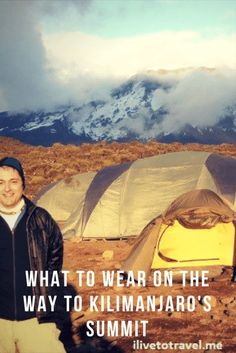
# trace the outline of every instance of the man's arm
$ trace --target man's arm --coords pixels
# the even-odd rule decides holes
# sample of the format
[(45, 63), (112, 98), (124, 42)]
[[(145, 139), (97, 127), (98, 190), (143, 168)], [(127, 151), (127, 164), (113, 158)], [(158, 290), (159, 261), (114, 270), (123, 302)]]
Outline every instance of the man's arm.
[(63, 238), (60, 230), (59, 227), (55, 221), (51, 218), (50, 221), (50, 229), (49, 244), (48, 255), (47, 270), (52, 271), (56, 270), (57, 271), (61, 271), (63, 262)]

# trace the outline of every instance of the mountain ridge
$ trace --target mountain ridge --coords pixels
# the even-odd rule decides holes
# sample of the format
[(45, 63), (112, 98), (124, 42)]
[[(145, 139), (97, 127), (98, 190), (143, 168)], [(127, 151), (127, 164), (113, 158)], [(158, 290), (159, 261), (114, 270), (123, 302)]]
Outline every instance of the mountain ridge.
[[(146, 141), (154, 139), (161, 142), (202, 143), (218, 144), (223, 143), (236, 143), (236, 101), (230, 106), (225, 106), (223, 112), (219, 112), (215, 123), (206, 124), (203, 117), (200, 122), (196, 121), (186, 121), (182, 120), (181, 110), (178, 114), (179, 105), (185, 115), (183, 98), (179, 93), (179, 82), (184, 79), (175, 78), (167, 79), (168, 74), (173, 76), (172, 72), (157, 73), (149, 72), (135, 75), (125, 82), (112, 90), (108, 99), (104, 100), (92, 100), (87, 103), (75, 105), (65, 105), (50, 111), (36, 111), (12, 113), (8, 112), (0, 112), (0, 135), (12, 137), (31, 144), (49, 146), (56, 142), (79, 144), (85, 142), (93, 143), (103, 140), (107, 141), (128, 142), (133, 140)], [(194, 75), (205, 75), (212, 75), (213, 69), (200, 68), (200, 71), (194, 71)], [(194, 109), (196, 102), (194, 101), (192, 112), (186, 97), (186, 108), (196, 115)], [(180, 72), (185, 77), (191, 74), (191, 69)], [(213, 97), (206, 97), (209, 101)], [(206, 117), (208, 112), (203, 111)]]

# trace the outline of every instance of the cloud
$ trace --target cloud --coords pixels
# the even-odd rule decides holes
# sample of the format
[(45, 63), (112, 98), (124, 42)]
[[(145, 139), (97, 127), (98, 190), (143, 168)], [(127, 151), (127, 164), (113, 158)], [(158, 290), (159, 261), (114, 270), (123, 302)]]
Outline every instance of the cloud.
[(35, 24), (35, 15), (30, 4), (26, 7), (27, 3), (2, 1), (0, 3), (0, 22), (1, 26), (0, 37), (0, 82), (2, 95), (5, 99), (5, 104), (9, 107), (21, 107), (22, 103), (30, 108), (38, 99), (45, 103), (46, 96), (50, 95), (50, 87), (52, 83), (52, 73), (48, 71), (45, 65), (46, 61), (45, 50), (42, 44), (41, 35)]
[(164, 132), (172, 132), (182, 128), (185, 124), (189, 124), (200, 127), (211, 126), (217, 123), (225, 114), (225, 110), (236, 102), (236, 88), (235, 84), (236, 80), (236, 71), (230, 70), (215, 70), (211, 71), (203, 70), (197, 70), (188, 74), (176, 83), (170, 90), (166, 91), (159, 89), (156, 90), (153, 96), (152, 103), (152, 107), (155, 111), (162, 107), (166, 109), (168, 113), (162, 124), (156, 127)]
[[(56, 7), (59, 12), (63, 5), (67, 7), (71, 4), (84, 11), (86, 7), (85, 1), (77, 1), (71, 0), (66, 2), (64, 1), (3, 1), (0, 2), (0, 111), (7, 110), (15, 110), (45, 108), (64, 102), (73, 98), (58, 78), (57, 73), (47, 59), (47, 54), (42, 39), (42, 29), (40, 25), (41, 15), (53, 13)], [(61, 8), (57, 6), (60, 2)]]
[(28, 1), (1, 0), (0, 5), (0, 111), (7, 110), (37, 109), (41, 108), (48, 109), (60, 104), (87, 102), (91, 99), (106, 99), (111, 89), (134, 74), (148, 70), (156, 70), (161, 68), (172, 69), (189, 66), (235, 67), (236, 50), (233, 36), (210, 38), (202, 38), (199, 33), (189, 32), (162, 32), (154, 34), (125, 38), (108, 39), (78, 32), (50, 34), (46, 33), (42, 24), (45, 17), (49, 16), (57, 22), (71, 9), (79, 11), (84, 17), (89, 10), (93, 0), (78, 0), (58, 1), (54, 0)]
[(55, 0), (49, 0), (51, 1), (46, 0), (42, 0), (40, 1), (36, 1), (35, 7), (36, 6), (38, 10), (42, 12), (42, 14), (47, 14), (51, 16), (56, 16), (57, 14), (64, 13), (69, 9), (72, 7), (80, 13), (84, 14), (89, 8), (93, 1), (94, 0), (59, 0), (61, 1)]
[(139, 72), (152, 69), (155, 70), (163, 68), (168, 69), (174, 69), (182, 67), (197, 67), (201, 66), (212, 67), (236, 67), (236, 52), (235, 41), (236, 37), (232, 35), (213, 38), (204, 38), (199, 34), (195, 32), (164, 32), (127, 38), (118, 38), (108, 39), (77, 32), (43, 35), (43, 40), (47, 51), (48, 59), (52, 64), (61, 79), (68, 80), (72, 77), (81, 73), (85, 72), (101, 76), (109, 76), (128, 77)]

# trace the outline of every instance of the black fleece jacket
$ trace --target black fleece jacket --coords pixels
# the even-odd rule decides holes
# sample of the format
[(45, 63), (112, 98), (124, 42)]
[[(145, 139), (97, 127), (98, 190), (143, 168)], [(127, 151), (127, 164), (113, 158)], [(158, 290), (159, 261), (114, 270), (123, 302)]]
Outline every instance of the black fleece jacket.
[(48, 322), (56, 322), (60, 326), (58, 322), (61, 318), (62, 308), (57, 308), (56, 312), (51, 312), (49, 305), (46, 311), (25, 312), (23, 304), (23, 295), (36, 295), (36, 304), (40, 295), (46, 298), (49, 294), (54, 295), (58, 295), (60, 300), (60, 288), (52, 288), (38, 285), (32, 288), (26, 286), (25, 279), (25, 270), (42, 271), (55, 271), (60, 272), (62, 267), (63, 253), (63, 242), (61, 233), (56, 223), (46, 210), (36, 206), (29, 200), (25, 197), (26, 207), (26, 211), (16, 227), (14, 233), (10, 229), (4, 219), (0, 216), (0, 318), (15, 320), (22, 320), (37, 316), (39, 323)]

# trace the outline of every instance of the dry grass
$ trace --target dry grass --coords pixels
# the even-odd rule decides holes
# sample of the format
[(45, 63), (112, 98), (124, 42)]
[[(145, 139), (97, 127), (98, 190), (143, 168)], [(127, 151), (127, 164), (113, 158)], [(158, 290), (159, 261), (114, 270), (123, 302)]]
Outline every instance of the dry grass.
[[(231, 144), (211, 145), (189, 144), (185, 145), (178, 143), (164, 144), (153, 141), (143, 143), (135, 141), (130, 143), (107, 143), (103, 142), (95, 144), (69, 145), (55, 144), (51, 147), (33, 146), (27, 145), (13, 139), (0, 137), (0, 158), (7, 156), (13, 156), (20, 159), (26, 172), (27, 182), (27, 195), (31, 198), (45, 185), (67, 177), (69, 181), (71, 175), (84, 172), (98, 170), (105, 166), (121, 163), (168, 152), (189, 150), (213, 152), (236, 157), (236, 145)], [(202, 313), (202, 310), (191, 313), (171, 313), (167, 312), (157, 313), (116, 313), (115, 318), (119, 320), (126, 319), (149, 319), (148, 337), (143, 340), (149, 342), (159, 341), (164, 342), (195, 342), (201, 339), (205, 342), (222, 342), (224, 346), (223, 353), (235, 353), (236, 339), (235, 312), (236, 308), (235, 283), (230, 282), (231, 272), (226, 272), (222, 279), (212, 282), (206, 293), (214, 297), (217, 304), (209, 314)], [(71, 270), (70, 283), (77, 287), (75, 278), (72, 273), (79, 269), (85, 271), (93, 269), (97, 274), (102, 270), (114, 270), (130, 251), (131, 245), (130, 241), (114, 242), (99, 241), (81, 242), (65, 241), (64, 269)], [(105, 294), (118, 295), (127, 294), (135, 295), (185, 295), (197, 295), (205, 293), (202, 288), (182, 288), (178, 284), (171, 288), (163, 288), (159, 289), (151, 287), (136, 289), (126, 289), (117, 292), (116, 288), (106, 289), (98, 282), (92, 293), (99, 295)], [(114, 320), (114, 314), (100, 313), (91, 317), (89, 313), (85, 311), (85, 316), (78, 320), (78, 313), (72, 313), (73, 326), (77, 327), (87, 319), (98, 320), (96, 319)], [(132, 349), (132, 338), (119, 337), (117, 341), (125, 353), (142, 352)], [(92, 289), (84, 287), (76, 288), (83, 298), (85, 303)], [(109, 261), (103, 259), (102, 255), (105, 250), (114, 250), (114, 259)], [(192, 353), (197, 351), (189, 350), (188, 352)], [(174, 351), (164, 350), (169, 353)], [(74, 337), (76, 342), (78, 337)]]
[(156, 141), (150, 141), (146, 143), (135, 141), (128, 143), (116, 143), (118, 142), (108, 143), (103, 141), (95, 144), (67, 145), (56, 143), (51, 147), (33, 146), (25, 144), (12, 138), (0, 137), (0, 158), (7, 156), (13, 156), (20, 159), (26, 172), (27, 184), (26, 194), (30, 197), (34, 197), (43, 186), (81, 172), (96, 171), (104, 167), (118, 164), (146, 157), (169, 152), (190, 150), (199, 151), (213, 152), (236, 157), (236, 145), (232, 144), (211, 145), (174, 143), (168, 144), (160, 143)]

